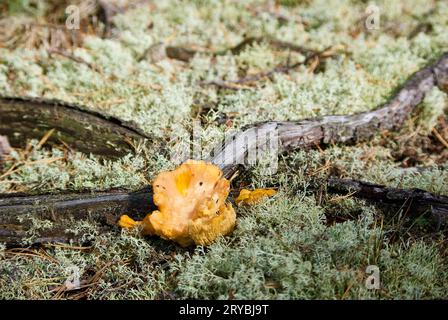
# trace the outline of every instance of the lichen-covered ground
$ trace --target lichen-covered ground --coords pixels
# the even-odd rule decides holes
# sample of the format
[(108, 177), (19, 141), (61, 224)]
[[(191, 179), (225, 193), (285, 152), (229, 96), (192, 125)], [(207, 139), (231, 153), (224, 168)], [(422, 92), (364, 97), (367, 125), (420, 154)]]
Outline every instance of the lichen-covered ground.
[[(190, 128), (192, 119), (200, 119), (203, 128), (202, 139), (205, 148), (213, 146), (225, 132), (262, 120), (291, 120), (330, 114), (350, 114), (373, 109), (385, 101), (410, 75), (448, 50), (448, 2), (423, 0), (401, 1), (376, 1), (381, 17), (379, 30), (367, 31), (363, 26), (367, 1), (283, 0), (271, 5), (265, 1), (143, 1), (137, 6), (114, 16), (111, 36), (104, 37), (94, 28), (84, 31), (77, 45), (63, 35), (52, 34), (47, 24), (64, 24), (64, 3), (53, 1), (13, 0), (0, 5), (0, 95), (54, 98), (83, 105), (136, 123), (153, 138), (150, 144), (117, 161), (105, 161), (90, 155), (64, 151), (63, 145), (57, 148), (38, 147), (38, 141), (29, 141), (28, 153), (16, 148), (4, 166), (4, 171), (26, 156), (28, 161), (63, 157), (56, 161), (38, 161), (4, 177), (0, 174), (0, 192), (78, 190), (101, 190), (116, 187), (137, 189), (149, 183), (158, 172), (171, 168), (168, 139), (184, 128)], [(319, 203), (308, 187), (314, 181), (333, 175), (404, 188), (418, 187), (435, 193), (448, 195), (448, 150), (433, 131), (448, 139), (447, 95), (435, 88), (398, 133), (380, 133), (371, 141), (353, 146), (330, 146), (325, 149), (299, 150), (279, 158), (279, 172), (271, 176), (262, 175), (257, 165), (233, 181), (233, 188), (278, 187), (279, 193), (255, 206), (237, 208), (237, 226), (234, 232), (209, 246), (184, 249), (156, 238), (142, 238), (131, 232), (116, 230), (99, 234), (97, 226), (87, 221), (70, 222), (66, 228), (84, 235), (90, 246), (56, 245), (23, 251), (11, 250), (0, 244), (0, 298), (174, 299), (178, 298), (227, 299), (423, 299), (448, 297), (448, 256), (446, 230), (434, 231), (424, 219), (403, 223), (403, 212), (384, 212), (353, 197), (328, 196)], [(232, 80), (272, 68), (287, 61), (291, 64), (305, 58), (300, 54), (273, 47), (266, 42), (250, 44), (237, 54), (227, 53), (215, 56), (210, 53), (233, 47), (248, 37), (271, 37), (318, 51), (334, 46), (336, 52), (315, 70), (309, 65), (302, 65), (286, 74), (279, 73), (236, 90), (224, 90), (200, 83), (215, 80)], [(154, 50), (160, 43), (200, 50), (190, 62), (163, 57), (156, 59)], [(83, 288), (72, 292), (58, 290), (72, 271), (72, 265), (80, 269)], [(381, 288), (377, 290), (365, 287), (367, 265), (377, 265), (380, 271)], [(55, 44), (86, 63), (55, 54), (49, 56), (48, 48)], [(50, 221), (33, 221), (35, 229), (50, 227)], [(83, 7), (86, 1), (69, 1)]]

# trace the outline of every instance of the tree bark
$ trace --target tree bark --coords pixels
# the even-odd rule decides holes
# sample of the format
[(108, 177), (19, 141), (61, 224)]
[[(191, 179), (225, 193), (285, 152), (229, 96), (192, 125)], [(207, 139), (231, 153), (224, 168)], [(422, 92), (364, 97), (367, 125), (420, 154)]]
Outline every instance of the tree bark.
[(432, 217), (438, 228), (442, 225), (448, 224), (448, 196), (436, 195), (420, 189), (404, 189), (392, 188), (381, 185), (366, 182), (347, 179), (331, 178), (327, 181), (327, 192), (331, 193), (346, 194), (351, 194), (353, 197), (365, 199), (378, 206), (385, 207), (389, 209), (394, 208), (397, 210), (401, 209), (412, 217), (417, 217), (425, 213), (429, 213)]
[(9, 246), (21, 245), (22, 240), (28, 237), (33, 223), (31, 218), (50, 221), (53, 225), (48, 229), (36, 230), (37, 234), (32, 240), (32, 244), (36, 245), (44, 243), (57, 242), (68, 242), (72, 240), (79, 241), (82, 235), (78, 235), (66, 231), (75, 221), (86, 220), (100, 224), (106, 230), (115, 226), (119, 216), (126, 213), (141, 218), (156, 208), (152, 200), (152, 188), (145, 188), (138, 191), (131, 192), (116, 190), (74, 194), (49, 194), (43, 195), (9, 194), (0, 195), (0, 242), (4, 242)]
[(55, 132), (50, 138), (48, 142), (58, 144), (62, 141), (73, 148), (86, 153), (90, 153), (111, 158), (118, 158), (132, 151), (132, 147), (127, 141), (143, 140), (149, 137), (133, 123), (106, 116), (83, 107), (52, 100), (16, 98), (10, 97), (0, 97), (0, 135), (6, 135), (9, 139), (11, 145), (16, 147), (23, 146), (27, 139), (41, 139), (47, 131), (54, 128)]

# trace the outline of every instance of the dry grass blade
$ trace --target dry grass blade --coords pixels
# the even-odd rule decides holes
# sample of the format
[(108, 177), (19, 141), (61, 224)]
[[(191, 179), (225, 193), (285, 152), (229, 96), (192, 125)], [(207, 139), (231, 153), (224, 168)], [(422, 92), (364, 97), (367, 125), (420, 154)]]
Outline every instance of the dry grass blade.
[(337, 196), (333, 197), (331, 199), (327, 200), (332, 203), (336, 203), (341, 201), (342, 200), (349, 198), (355, 194), (356, 194), (356, 191), (353, 191), (345, 195), (341, 196)]
[(39, 142), (35, 149), (38, 150), (43, 146), (52, 135), (55, 131), (55, 129), (52, 129), (48, 131), (42, 138)]
[(53, 263), (59, 264), (59, 261), (53, 257), (49, 255), (46, 251), (41, 249), (19, 248), (12, 248), (5, 251), (5, 255), (16, 256), (35, 258), (39, 258), (43, 260), (47, 260)]
[(433, 128), (432, 131), (436, 138), (447, 148), (448, 148), (448, 143), (444, 138), (437, 130), (436, 128)]
[(130, 262), (127, 260), (122, 261), (111, 261), (107, 263), (96, 272), (90, 279), (86, 280), (80, 280), (81, 285), (77, 287), (72, 287), (74, 288), (69, 287), (64, 283), (50, 291), (55, 292), (54, 297), (53, 295), (52, 300), (56, 300), (64, 298), (65, 294), (74, 293), (66, 298), (74, 300), (85, 298), (88, 294), (91, 289), (96, 286), (101, 278), (105, 271), (113, 265), (119, 263), (126, 264)]
[[(21, 167), (18, 168), (13, 170), (9, 169), (6, 173), (0, 176), (0, 179), (4, 178), (14, 173), (16, 173), (20, 171), (29, 166), (35, 165), (38, 164), (49, 164), (65, 159), (65, 157), (54, 157), (52, 158), (42, 159), (34, 161), (28, 162), (24, 162)], [(11, 167), (12, 168), (15, 166)]]
[(47, 243), (49, 244), (45, 244), (44, 247), (55, 248), (70, 250), (74, 250), (87, 251), (91, 250), (94, 247), (90, 246), (77, 246), (69, 245), (61, 243)]
[(69, 52), (56, 49), (50, 49), (48, 50), (49, 54), (56, 54), (71, 60), (75, 62), (80, 63), (85, 65), (91, 69), (99, 73), (102, 73), (100, 69), (94, 65), (90, 63), (79, 57), (77, 57), (70, 53)]

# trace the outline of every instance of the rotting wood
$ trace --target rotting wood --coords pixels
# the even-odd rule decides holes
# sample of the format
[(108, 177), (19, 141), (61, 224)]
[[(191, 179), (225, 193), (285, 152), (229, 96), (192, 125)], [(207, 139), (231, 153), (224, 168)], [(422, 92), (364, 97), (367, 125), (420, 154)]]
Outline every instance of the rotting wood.
[(46, 220), (52, 222), (52, 227), (48, 229), (36, 230), (37, 234), (31, 242), (35, 245), (56, 242), (68, 242), (72, 240), (79, 241), (82, 235), (78, 235), (65, 231), (75, 222), (81, 220), (87, 220), (98, 223), (103, 226), (103, 230), (110, 230), (115, 224), (119, 216), (124, 213), (128, 213), (134, 216), (141, 217), (156, 208), (152, 200), (152, 192), (150, 188), (146, 188), (133, 192), (116, 190), (99, 192), (60, 194), (31, 195), (23, 194), (0, 194), (0, 242), (4, 242), (9, 246), (21, 245), (22, 240), (28, 237), (32, 226), (32, 221), (30, 217), (41, 220)]
[(360, 181), (348, 179), (330, 178), (326, 182), (327, 188), (327, 192), (332, 193), (345, 194), (349, 194), (353, 197), (365, 199), (377, 206), (387, 207), (389, 211), (392, 207), (396, 210), (401, 210), (410, 216), (414, 218), (426, 213), (430, 213), (438, 229), (442, 225), (446, 225), (448, 221), (448, 196), (436, 195), (421, 189), (406, 189), (392, 188), (381, 185)]
[(13, 148), (23, 146), (27, 139), (40, 139), (48, 130), (55, 129), (55, 133), (48, 139), (50, 144), (61, 144), (61, 141), (73, 148), (86, 153), (90, 153), (110, 158), (117, 158), (133, 151), (132, 146), (127, 141), (131, 140), (140, 141), (150, 138), (133, 123), (120, 120), (114, 117), (109, 117), (80, 106), (73, 105), (54, 100), (33, 99), (10, 97), (0, 97), (0, 134), (7, 135)]

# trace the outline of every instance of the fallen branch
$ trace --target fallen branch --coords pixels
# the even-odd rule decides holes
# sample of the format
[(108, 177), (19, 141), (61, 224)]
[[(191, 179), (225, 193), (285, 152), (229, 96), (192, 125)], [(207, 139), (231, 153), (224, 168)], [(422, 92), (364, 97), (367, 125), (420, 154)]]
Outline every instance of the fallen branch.
[(270, 46), (279, 50), (286, 50), (303, 54), (307, 57), (318, 52), (315, 50), (287, 42), (278, 40), (267, 36), (262, 37), (249, 37), (243, 40), (238, 44), (233, 47), (221, 50), (213, 51), (202, 49), (196, 49), (178, 46), (163, 46), (163, 44), (157, 44), (147, 49), (139, 60), (140, 60), (149, 55), (154, 50), (164, 50), (165, 56), (171, 59), (188, 62), (198, 53), (209, 54), (212, 56), (220, 56), (229, 53), (237, 55), (247, 47), (254, 44), (266, 43)]
[(50, 137), (49, 142), (58, 144), (62, 141), (68, 145), (83, 152), (114, 158), (120, 157), (132, 151), (132, 147), (127, 141), (147, 139), (147, 135), (130, 122), (123, 121), (113, 117), (108, 117), (80, 106), (72, 105), (54, 100), (28, 99), (4, 97), (0, 99), (0, 134), (8, 136), (11, 145), (16, 147), (23, 146), (27, 139), (39, 139), (51, 129), (55, 129), (55, 133)]
[(367, 140), (383, 130), (398, 130), (416, 106), (421, 103), (426, 93), (436, 85), (442, 90), (448, 92), (448, 53), (445, 53), (438, 61), (414, 74), (396, 93), (389, 101), (376, 110), (352, 115), (334, 115), (296, 121), (285, 121), (281, 122), (271, 121), (252, 125), (234, 135), (229, 139), (208, 158), (209, 161), (219, 166), (227, 177), (231, 177), (236, 171), (239, 165), (244, 164), (248, 154), (252, 154), (258, 150), (262, 150), (266, 147), (267, 139), (278, 138), (278, 152), (283, 152), (298, 148), (306, 148), (318, 145), (326, 145), (336, 143), (351, 144)]
[(346, 194), (351, 194), (353, 197), (365, 199), (378, 206), (384, 206), (388, 208), (402, 209), (403, 212), (414, 218), (429, 212), (436, 223), (437, 228), (448, 223), (448, 196), (436, 195), (420, 189), (405, 189), (391, 188), (381, 185), (360, 181), (346, 179), (330, 178), (327, 182), (327, 192), (331, 193)]
[[(202, 82), (201, 85), (212, 85), (224, 89), (237, 90), (247, 88), (242, 86), (242, 85), (262, 80), (262, 79), (269, 78), (278, 73), (287, 73), (295, 69), (301, 65), (307, 65), (311, 61), (316, 60), (319, 64), (321, 60), (327, 58), (332, 55), (328, 53), (332, 51), (332, 47), (330, 47), (320, 52), (314, 52), (306, 57), (304, 61), (297, 62), (293, 64), (280, 65), (268, 71), (263, 71), (256, 74), (247, 76), (239, 79), (225, 81), (221, 80), (217, 80), (206, 82)], [(312, 68), (316, 69), (317, 65)]]
[[(12, 194), (0, 196), (0, 242), (6, 243), (9, 247), (22, 246), (24, 239), (28, 238), (33, 226), (33, 222), (30, 216), (36, 219), (51, 221), (52, 225), (49, 229), (34, 230), (34, 235), (31, 239), (31, 244), (36, 245), (51, 243), (82, 242), (82, 235), (67, 231), (74, 222), (81, 220), (87, 220), (101, 226), (101, 232), (111, 231), (116, 225), (117, 219), (125, 213), (141, 219), (149, 212), (156, 209), (152, 200), (153, 196), (152, 189), (148, 187), (135, 192), (109, 191), (93, 193), (36, 195)], [(436, 224), (436, 228), (448, 224), (448, 197), (437, 195), (418, 189), (396, 189), (361, 181), (334, 178), (330, 178), (325, 184), (327, 193), (348, 195), (352, 197), (365, 199), (380, 207), (386, 208), (390, 212), (395, 212), (400, 209), (412, 218), (416, 218), (425, 213), (429, 213)]]

